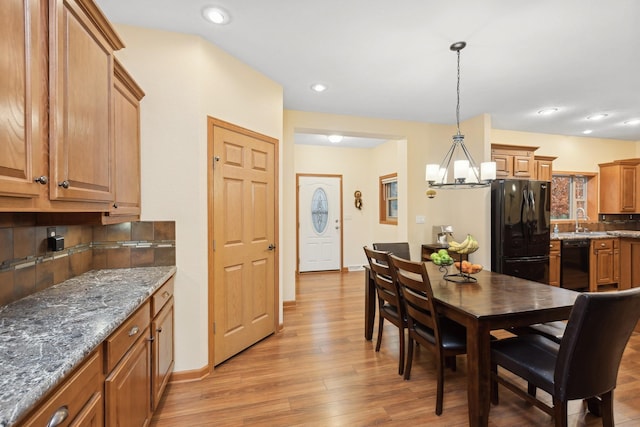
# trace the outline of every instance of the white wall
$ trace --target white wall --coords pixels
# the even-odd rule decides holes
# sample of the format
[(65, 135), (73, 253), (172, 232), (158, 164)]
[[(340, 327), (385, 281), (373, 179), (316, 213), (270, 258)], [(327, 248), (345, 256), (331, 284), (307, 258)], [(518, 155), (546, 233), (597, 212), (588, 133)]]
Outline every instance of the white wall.
[(117, 56), (146, 93), (141, 110), (141, 140), (142, 220), (174, 220), (176, 224), (176, 260), (177, 268), (175, 298), (176, 323), (175, 328), (176, 371), (200, 369), (208, 364), (208, 334), (207, 181), (207, 115), (212, 116), (281, 140), (283, 107), (282, 87), (199, 37), (119, 25), (117, 30), (127, 46), (124, 50), (117, 52)]

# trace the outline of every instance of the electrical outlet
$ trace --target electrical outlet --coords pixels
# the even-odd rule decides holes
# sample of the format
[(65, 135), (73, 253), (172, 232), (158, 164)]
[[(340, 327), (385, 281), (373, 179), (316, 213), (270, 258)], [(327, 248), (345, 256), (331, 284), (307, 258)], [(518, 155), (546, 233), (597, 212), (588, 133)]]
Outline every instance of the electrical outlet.
[(47, 237), (52, 237), (56, 236), (56, 231), (55, 227), (48, 227), (47, 230)]

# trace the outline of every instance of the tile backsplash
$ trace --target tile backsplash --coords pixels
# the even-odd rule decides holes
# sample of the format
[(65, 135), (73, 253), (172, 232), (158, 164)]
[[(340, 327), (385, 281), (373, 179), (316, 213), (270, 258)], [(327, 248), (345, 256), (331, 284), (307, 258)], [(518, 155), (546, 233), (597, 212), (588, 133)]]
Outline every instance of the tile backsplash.
[[(4, 305), (93, 269), (175, 265), (175, 221), (140, 221), (108, 225), (71, 225), (41, 226), (19, 225), (17, 223), (0, 225), (0, 306)], [(64, 250), (53, 252), (48, 249), (47, 240), (48, 234), (55, 227), (55, 234), (64, 237)]]

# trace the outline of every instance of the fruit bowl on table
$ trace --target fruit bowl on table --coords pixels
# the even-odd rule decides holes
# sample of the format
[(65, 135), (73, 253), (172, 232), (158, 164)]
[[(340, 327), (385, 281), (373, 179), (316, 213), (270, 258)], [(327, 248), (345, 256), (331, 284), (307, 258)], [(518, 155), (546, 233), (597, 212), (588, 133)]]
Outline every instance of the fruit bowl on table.
[(476, 274), (483, 270), (483, 266), (479, 264), (474, 264), (470, 262), (466, 261), (462, 261), (460, 262), (456, 262), (454, 263), (454, 267), (459, 271), (464, 274)]

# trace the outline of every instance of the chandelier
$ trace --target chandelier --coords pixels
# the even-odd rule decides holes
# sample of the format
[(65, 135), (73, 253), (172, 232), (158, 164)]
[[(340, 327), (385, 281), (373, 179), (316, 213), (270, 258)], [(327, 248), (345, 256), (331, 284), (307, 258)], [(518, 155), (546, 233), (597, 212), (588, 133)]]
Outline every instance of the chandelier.
[[(452, 137), (453, 141), (441, 164), (426, 164), (426, 180), (431, 188), (454, 189), (487, 187), (496, 177), (496, 162), (484, 162), (478, 167), (465, 145), (464, 138), (460, 131), (460, 51), (466, 46), (466, 42), (460, 41), (451, 45), (450, 50), (457, 52), (457, 94), (456, 117), (457, 133)], [(430, 197), (436, 193), (430, 190)], [(449, 170), (453, 166), (453, 171)]]

